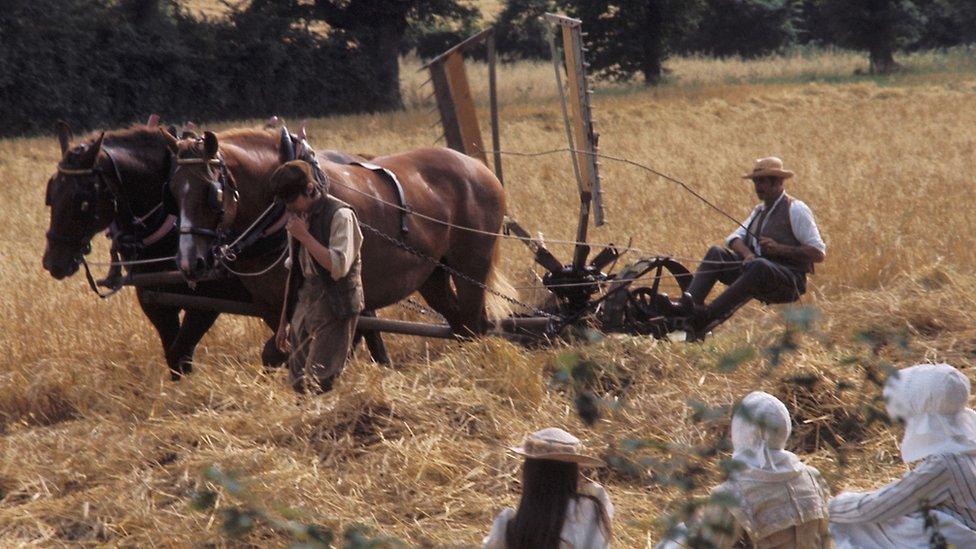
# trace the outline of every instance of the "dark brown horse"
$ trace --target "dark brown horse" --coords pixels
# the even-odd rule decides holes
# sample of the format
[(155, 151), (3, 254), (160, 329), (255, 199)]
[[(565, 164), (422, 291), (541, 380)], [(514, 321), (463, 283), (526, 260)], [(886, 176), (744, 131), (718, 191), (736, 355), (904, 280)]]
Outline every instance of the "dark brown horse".
[[(173, 258), (179, 241), (174, 218), (164, 211), (161, 202), (163, 188), (175, 164), (166, 140), (157, 129), (143, 126), (105, 133), (72, 147), (70, 133), (66, 125), (59, 125), (59, 140), (62, 156), (57, 172), (47, 181), (46, 200), (51, 216), (42, 266), (58, 281), (77, 272), (83, 256), (91, 250), (91, 238), (110, 227), (123, 259), (141, 261), (156, 258)], [(195, 291), (181, 285), (136, 289), (136, 294), (143, 312), (158, 332), (173, 380), (190, 371), (195, 347), (217, 318), (217, 312), (187, 310), (181, 322), (179, 308), (146, 303), (144, 293), (149, 289), (227, 299), (250, 301), (250, 296), (238, 280), (229, 279), (218, 282), (205, 282), (197, 285)], [(131, 266), (130, 273), (169, 271), (176, 267), (173, 260)], [(273, 337), (265, 347), (264, 359), (269, 366), (279, 363), (286, 357), (274, 352)]]
[[(402, 184), (405, 201), (413, 213), (405, 215), (408, 232), (401, 231), (401, 211), (392, 205), (398, 203), (397, 191), (385, 177), (361, 166), (334, 162), (323, 152), (316, 156), (329, 192), (353, 207), (363, 227), (362, 272), (367, 310), (393, 305), (418, 290), (432, 308), (444, 316), (457, 334), (483, 333), (486, 329), (485, 286), (492, 284), (497, 235), (505, 212), (504, 190), (498, 180), (481, 162), (447, 148), (430, 148), (371, 159), (372, 163), (392, 171)], [(189, 280), (202, 278), (213, 264), (212, 253), (220, 231), (242, 231), (274, 201), (268, 178), (281, 163), (276, 137), (267, 131), (229, 131), (218, 135), (208, 132), (200, 139), (170, 140), (179, 165), (169, 185), (180, 207), (181, 231), (177, 260), (180, 268)], [(286, 272), (281, 265), (260, 278), (242, 280), (257, 301), (279, 312), (281, 305)], [(254, 269), (266, 268), (274, 258), (265, 257), (249, 266)], [(448, 266), (454, 273), (439, 267), (438, 263)], [(221, 195), (221, 205), (212, 197)]]

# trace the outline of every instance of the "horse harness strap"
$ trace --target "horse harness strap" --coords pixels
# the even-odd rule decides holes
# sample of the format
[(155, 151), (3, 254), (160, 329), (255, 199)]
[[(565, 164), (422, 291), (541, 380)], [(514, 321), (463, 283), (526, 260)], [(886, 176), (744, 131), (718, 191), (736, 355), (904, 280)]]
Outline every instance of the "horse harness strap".
[(93, 168), (81, 169), (65, 168), (58, 165), (57, 170), (58, 172), (64, 175), (79, 176), (92, 175), (96, 172)]
[(257, 255), (282, 248), (285, 242), (283, 230), (287, 219), (286, 204), (276, 199), (249, 227), (228, 245), (219, 246), (220, 252), (226, 261), (236, 261), (243, 253), (247, 252)]
[(400, 232), (406, 235), (409, 231), (406, 220), (406, 214), (410, 212), (407, 204), (403, 188), (395, 173), (387, 168), (372, 163), (359, 161), (350, 162), (351, 165), (355, 165), (366, 169), (378, 174), (383, 179), (387, 181), (394, 189), (398, 202), (400, 214)]
[[(116, 213), (122, 213), (127, 222), (137, 225), (141, 224), (141, 219), (136, 216), (129, 203), (119, 187), (115, 185), (111, 179), (103, 177), (104, 183), (114, 195), (115, 209)], [(101, 150), (108, 158), (117, 181), (122, 183), (122, 174), (114, 157), (108, 149), (104, 148)]]

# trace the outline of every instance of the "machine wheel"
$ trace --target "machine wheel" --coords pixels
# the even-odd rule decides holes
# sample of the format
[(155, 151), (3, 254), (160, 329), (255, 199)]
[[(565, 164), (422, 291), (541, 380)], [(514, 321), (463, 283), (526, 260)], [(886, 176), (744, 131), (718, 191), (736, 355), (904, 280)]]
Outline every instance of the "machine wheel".
[(626, 267), (617, 274), (607, 291), (609, 295), (598, 312), (598, 317), (602, 331), (647, 335), (662, 338), (672, 331), (679, 328), (682, 319), (670, 316), (658, 307), (659, 300), (663, 299), (662, 288), (674, 292), (676, 298), (689, 287), (692, 277), (691, 272), (680, 263), (668, 257), (656, 257), (640, 260)]

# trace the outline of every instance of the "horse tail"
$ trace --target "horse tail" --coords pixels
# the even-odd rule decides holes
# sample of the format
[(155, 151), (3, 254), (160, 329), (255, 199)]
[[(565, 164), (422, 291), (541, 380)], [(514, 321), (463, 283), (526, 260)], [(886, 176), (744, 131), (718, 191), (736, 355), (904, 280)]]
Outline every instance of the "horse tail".
[(492, 291), (486, 292), (486, 313), (489, 320), (494, 321), (511, 316), (514, 312), (511, 303), (499, 295), (518, 299), (518, 293), (515, 288), (500, 270), (501, 250), (501, 238), (497, 237), (492, 248), (491, 265), (484, 285)]

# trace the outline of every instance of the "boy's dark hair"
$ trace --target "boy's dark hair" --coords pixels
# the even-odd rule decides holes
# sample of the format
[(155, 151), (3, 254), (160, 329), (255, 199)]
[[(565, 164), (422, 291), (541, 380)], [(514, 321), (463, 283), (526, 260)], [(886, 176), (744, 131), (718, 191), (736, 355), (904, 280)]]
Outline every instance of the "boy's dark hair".
[(275, 197), (286, 203), (290, 202), (301, 195), (307, 195), (309, 185), (316, 186), (311, 166), (306, 162), (299, 159), (285, 163), (274, 171), (270, 179), (271, 187)]

